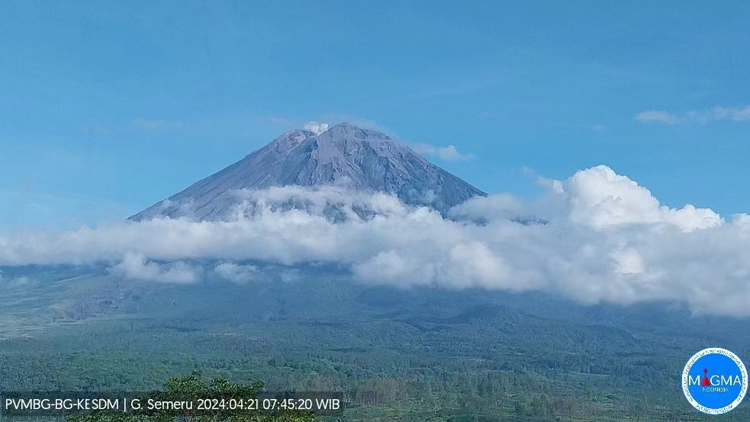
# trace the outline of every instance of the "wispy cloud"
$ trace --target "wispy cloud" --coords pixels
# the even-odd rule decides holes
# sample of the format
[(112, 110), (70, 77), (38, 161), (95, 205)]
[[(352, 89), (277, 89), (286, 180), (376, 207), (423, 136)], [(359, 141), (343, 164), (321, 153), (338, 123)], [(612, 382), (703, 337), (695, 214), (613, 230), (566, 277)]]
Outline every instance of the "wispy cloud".
[(642, 122), (651, 122), (669, 125), (688, 124), (705, 124), (716, 121), (750, 122), (750, 106), (732, 107), (726, 107), (718, 106), (713, 108), (704, 110), (696, 110), (678, 113), (661, 110), (652, 110), (641, 112), (635, 115), (635, 119)]
[(648, 110), (650, 111), (639, 112), (635, 117), (636, 120), (643, 122), (653, 122), (671, 125), (679, 123), (680, 121), (679, 117), (673, 113), (665, 111), (655, 110)]
[(230, 281), (239, 284), (243, 284), (262, 278), (263, 275), (258, 267), (250, 264), (242, 265), (230, 262), (223, 262), (215, 266), (214, 271), (215, 274), (222, 279)]
[(29, 285), (32, 281), (31, 279), (25, 276), (15, 277), (5, 277), (0, 270), (0, 289), (5, 289), (10, 288), (21, 287)]
[(425, 143), (419, 143), (411, 145), (411, 146), (415, 151), (423, 155), (436, 157), (446, 161), (465, 161), (472, 160), (476, 158), (473, 154), (460, 153), (454, 145), (450, 145), (443, 147)]
[(606, 133), (609, 129), (606, 125), (600, 124), (588, 124), (586, 125), (582, 125), (583, 128), (593, 132), (602, 133)]

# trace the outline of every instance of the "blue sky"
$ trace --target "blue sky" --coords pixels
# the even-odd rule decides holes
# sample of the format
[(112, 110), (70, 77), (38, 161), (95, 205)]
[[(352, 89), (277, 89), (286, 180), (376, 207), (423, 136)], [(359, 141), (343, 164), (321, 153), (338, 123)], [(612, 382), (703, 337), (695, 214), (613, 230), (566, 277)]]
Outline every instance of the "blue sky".
[(577, 170), (604, 163), (647, 187), (664, 203), (673, 207), (689, 203), (727, 214), (749, 211), (750, 95), (750, 5), (740, 2), (420, 2), (329, 1), (311, 2), (43, 2), (19, 1), (0, 4), (0, 231), (40, 227), (61, 228), (120, 220), (243, 157), (288, 129), (312, 120), (333, 123), (348, 121), (376, 127), (411, 144), (451, 145), (474, 159), (453, 161), (433, 157), (436, 163), (486, 191), (531, 195), (536, 189), (531, 171), (549, 178), (565, 179)]

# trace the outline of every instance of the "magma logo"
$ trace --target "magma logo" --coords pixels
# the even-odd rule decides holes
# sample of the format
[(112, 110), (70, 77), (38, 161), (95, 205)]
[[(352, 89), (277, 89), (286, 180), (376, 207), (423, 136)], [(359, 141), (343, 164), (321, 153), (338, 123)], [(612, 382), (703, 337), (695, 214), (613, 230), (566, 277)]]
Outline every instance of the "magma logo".
[(708, 348), (696, 353), (687, 363), (684, 369), (682, 379), (683, 392), (690, 404), (703, 413), (714, 415), (724, 414), (736, 408), (742, 401), (746, 395), (748, 384), (747, 370), (743, 363), (734, 353), (722, 348)]

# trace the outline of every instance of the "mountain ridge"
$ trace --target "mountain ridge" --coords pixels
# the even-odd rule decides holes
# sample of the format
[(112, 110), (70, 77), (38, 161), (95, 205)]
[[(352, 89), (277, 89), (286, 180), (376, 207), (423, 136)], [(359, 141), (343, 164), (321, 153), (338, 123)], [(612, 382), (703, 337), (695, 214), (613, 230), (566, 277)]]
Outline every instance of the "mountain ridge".
[(320, 133), (298, 129), (288, 131), (264, 146), (231, 165), (197, 182), (180, 192), (132, 216), (131, 220), (138, 221), (161, 217), (187, 217), (199, 220), (222, 220), (234, 215), (233, 210), (241, 201), (235, 193), (243, 189), (262, 189), (277, 186), (292, 186), (315, 187), (329, 185), (338, 185), (361, 191), (375, 191), (393, 194), (406, 204), (430, 206), (445, 215), (450, 208), (474, 196), (487, 196), (484, 192), (430, 162), (402, 143), (378, 131), (360, 128), (349, 123), (340, 123)]

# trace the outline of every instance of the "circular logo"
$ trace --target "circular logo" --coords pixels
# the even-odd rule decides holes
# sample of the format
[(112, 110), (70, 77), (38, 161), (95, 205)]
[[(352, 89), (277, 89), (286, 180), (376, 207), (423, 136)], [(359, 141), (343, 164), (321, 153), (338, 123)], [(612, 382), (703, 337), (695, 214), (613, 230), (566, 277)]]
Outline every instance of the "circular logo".
[(692, 406), (704, 413), (712, 415), (724, 414), (736, 408), (742, 401), (746, 394), (748, 386), (748, 374), (745, 365), (734, 353), (722, 348), (708, 348), (698, 352), (690, 358), (685, 367), (682, 376), (682, 385), (685, 396)]

